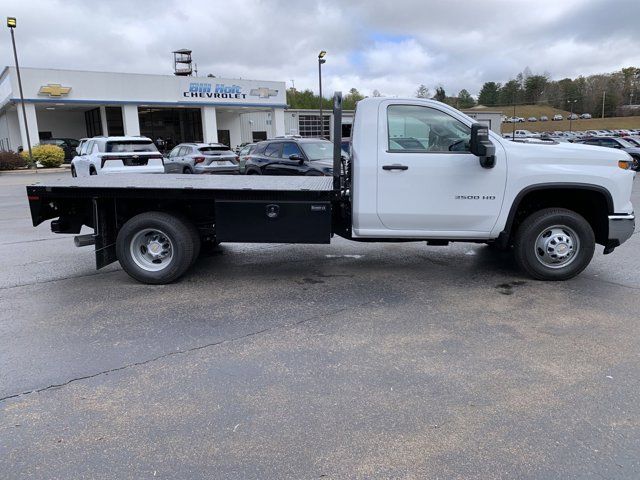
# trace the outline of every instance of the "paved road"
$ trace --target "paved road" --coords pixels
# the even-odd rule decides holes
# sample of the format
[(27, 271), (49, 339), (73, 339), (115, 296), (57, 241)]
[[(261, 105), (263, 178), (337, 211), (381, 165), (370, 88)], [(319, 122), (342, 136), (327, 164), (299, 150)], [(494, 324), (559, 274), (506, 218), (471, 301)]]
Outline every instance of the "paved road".
[[(516, 270), (508, 254), (495, 254), (483, 246), (459, 244), (446, 248), (412, 244), (360, 244), (339, 240), (330, 246), (229, 245), (199, 263), (191, 274), (175, 285), (151, 287), (134, 283), (116, 264), (96, 273), (91, 248), (75, 249), (70, 238), (51, 234), (46, 224), (32, 229), (23, 190), (36, 176), (0, 174), (0, 470), (3, 478), (445, 478), (498, 479), (640, 478), (640, 301), (640, 233), (610, 256), (600, 254), (580, 277), (560, 284), (531, 281)], [(640, 211), (640, 192), (636, 184), (634, 203)]]

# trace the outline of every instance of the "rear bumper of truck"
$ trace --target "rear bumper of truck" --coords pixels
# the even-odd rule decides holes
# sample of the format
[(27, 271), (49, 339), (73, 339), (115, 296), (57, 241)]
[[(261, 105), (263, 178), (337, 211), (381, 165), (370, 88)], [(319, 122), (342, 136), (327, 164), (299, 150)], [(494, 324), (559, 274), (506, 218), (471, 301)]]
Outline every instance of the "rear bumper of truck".
[(617, 214), (609, 215), (608, 218), (609, 232), (607, 245), (605, 249), (605, 254), (609, 253), (626, 241), (633, 235), (635, 228), (635, 215), (631, 213), (629, 214)]

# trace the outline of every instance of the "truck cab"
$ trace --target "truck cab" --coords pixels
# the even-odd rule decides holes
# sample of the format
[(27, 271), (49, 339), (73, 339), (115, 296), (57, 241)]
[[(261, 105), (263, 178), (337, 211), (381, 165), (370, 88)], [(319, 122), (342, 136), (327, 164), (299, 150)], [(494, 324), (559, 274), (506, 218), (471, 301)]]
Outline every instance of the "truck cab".
[[(474, 120), (448, 105), (430, 100), (371, 98), (359, 102), (353, 128), (352, 147), (352, 238), (357, 239), (413, 239), (486, 242), (505, 249), (515, 246), (521, 224), (537, 211), (559, 209), (580, 216), (589, 227), (594, 242), (585, 239), (579, 247), (578, 226), (567, 236), (562, 229), (540, 232), (559, 244), (560, 237), (570, 239), (560, 249), (571, 251), (567, 260), (580, 256), (574, 253), (595, 242), (603, 245), (607, 253), (627, 239), (634, 229), (633, 209), (630, 199), (634, 173), (629, 170), (631, 159), (626, 153), (573, 144), (524, 144), (509, 141), (490, 131), (487, 137), (494, 148), (493, 161), (488, 169), (471, 149)], [(543, 237), (529, 247), (531, 251), (545, 250), (537, 277), (564, 278), (561, 257)]]

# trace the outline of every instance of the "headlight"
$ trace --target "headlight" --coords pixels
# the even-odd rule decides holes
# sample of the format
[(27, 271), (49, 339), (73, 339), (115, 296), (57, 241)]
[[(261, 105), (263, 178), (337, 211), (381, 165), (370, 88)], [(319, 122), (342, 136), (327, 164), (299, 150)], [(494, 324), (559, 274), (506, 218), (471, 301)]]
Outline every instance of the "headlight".
[(621, 161), (618, 161), (618, 166), (619, 168), (627, 170), (630, 169), (633, 162), (625, 160), (626, 161)]

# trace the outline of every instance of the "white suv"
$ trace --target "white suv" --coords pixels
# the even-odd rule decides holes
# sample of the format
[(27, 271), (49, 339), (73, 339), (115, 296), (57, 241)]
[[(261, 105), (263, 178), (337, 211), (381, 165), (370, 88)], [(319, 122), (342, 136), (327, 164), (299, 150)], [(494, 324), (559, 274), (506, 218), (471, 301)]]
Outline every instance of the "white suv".
[(164, 173), (164, 165), (162, 156), (151, 139), (144, 137), (121, 136), (119, 137), (94, 137), (89, 139), (83, 144), (79, 153), (71, 162), (71, 172), (73, 177), (103, 174), (128, 173)]

